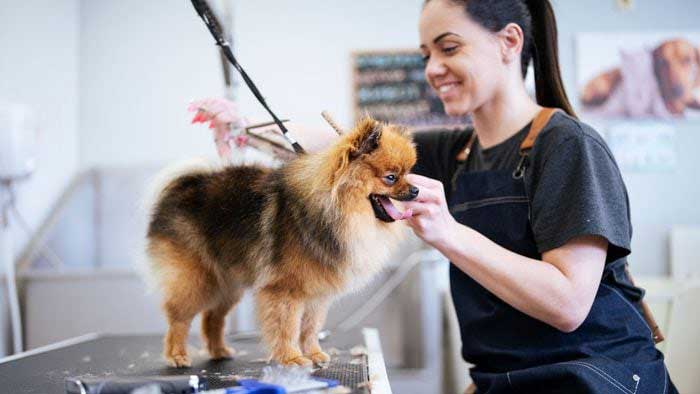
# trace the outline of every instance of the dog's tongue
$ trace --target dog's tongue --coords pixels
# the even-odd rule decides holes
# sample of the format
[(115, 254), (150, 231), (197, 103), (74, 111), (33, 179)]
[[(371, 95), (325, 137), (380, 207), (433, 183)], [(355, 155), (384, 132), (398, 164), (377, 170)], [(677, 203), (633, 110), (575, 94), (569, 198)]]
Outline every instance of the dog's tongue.
[(384, 196), (378, 196), (380, 202), (387, 213), (391, 218), (398, 221), (399, 220), (407, 219), (412, 217), (412, 211), (411, 209), (401, 212), (394, 206), (390, 199)]

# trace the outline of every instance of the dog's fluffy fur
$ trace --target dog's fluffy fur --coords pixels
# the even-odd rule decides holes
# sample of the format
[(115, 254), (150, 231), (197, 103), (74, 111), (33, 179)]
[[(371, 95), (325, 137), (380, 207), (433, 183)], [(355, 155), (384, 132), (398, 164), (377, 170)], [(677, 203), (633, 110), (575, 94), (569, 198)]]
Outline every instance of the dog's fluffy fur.
[(169, 327), (164, 340), (164, 354), (169, 364), (180, 367), (191, 365), (185, 346), (190, 324), (197, 313), (202, 312), (202, 337), (212, 358), (230, 357), (234, 351), (223, 342), (224, 317), (240, 299), (245, 288), (252, 287), (256, 295), (259, 321), (263, 339), (271, 351), (271, 358), (283, 364), (306, 365), (330, 360), (318, 344), (317, 335), (324, 323), (328, 306), (334, 296), (365, 284), (379, 270), (405, 234), (405, 226), (390, 221), (398, 214), (389, 199), (408, 200), (416, 197), (418, 190), (402, 178), (416, 162), (415, 148), (405, 130), (366, 118), (326, 151), (301, 156), (277, 170), (251, 166), (232, 166), (215, 169), (200, 168), (177, 176), (165, 184), (153, 204), (147, 237), (147, 252), (152, 270), (163, 293), (163, 307)]

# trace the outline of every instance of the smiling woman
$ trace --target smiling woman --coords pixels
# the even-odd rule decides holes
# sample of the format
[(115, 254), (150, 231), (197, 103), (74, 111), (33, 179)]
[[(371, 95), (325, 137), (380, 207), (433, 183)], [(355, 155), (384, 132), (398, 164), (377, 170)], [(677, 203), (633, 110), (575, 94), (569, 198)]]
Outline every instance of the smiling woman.
[[(407, 221), (417, 235), (450, 258), (450, 287), (461, 332), (463, 359), (474, 365), (470, 374), (479, 393), (523, 392), (628, 393), (676, 392), (664, 365), (663, 355), (655, 348), (652, 333), (640, 313), (642, 291), (633, 285), (626, 271), (626, 257), (630, 252), (631, 227), (627, 192), (615, 160), (600, 134), (576, 118), (562, 84), (558, 62), (556, 20), (548, 0), (428, 0), (424, 5), (419, 22), (420, 46), (425, 62), (425, 76), (451, 116), (472, 115), (473, 127), (457, 131), (437, 131), (414, 134), (419, 160), (407, 180), (421, 189), (417, 198), (403, 205), (414, 213)], [(531, 61), (534, 65), (537, 102), (526, 93), (524, 78)]]

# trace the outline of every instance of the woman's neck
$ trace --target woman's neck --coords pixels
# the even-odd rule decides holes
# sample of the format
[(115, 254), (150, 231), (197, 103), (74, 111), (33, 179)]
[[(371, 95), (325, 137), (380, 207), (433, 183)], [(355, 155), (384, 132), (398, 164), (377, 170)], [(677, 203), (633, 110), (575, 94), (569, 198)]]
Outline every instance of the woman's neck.
[(481, 148), (489, 148), (502, 142), (514, 135), (529, 123), (542, 108), (525, 92), (524, 84), (520, 80), (520, 83), (502, 91), (490, 101), (475, 110), (472, 114), (472, 118)]

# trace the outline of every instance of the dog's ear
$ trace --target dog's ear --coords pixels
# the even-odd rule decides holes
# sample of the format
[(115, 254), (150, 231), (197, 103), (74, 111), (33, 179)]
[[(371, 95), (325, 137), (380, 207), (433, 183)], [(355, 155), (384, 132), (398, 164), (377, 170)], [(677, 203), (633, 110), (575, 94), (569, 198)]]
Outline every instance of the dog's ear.
[(381, 123), (369, 117), (365, 117), (359, 122), (354, 131), (352, 141), (353, 148), (350, 152), (350, 158), (354, 159), (364, 154), (368, 154), (375, 150), (379, 145), (383, 127)]

